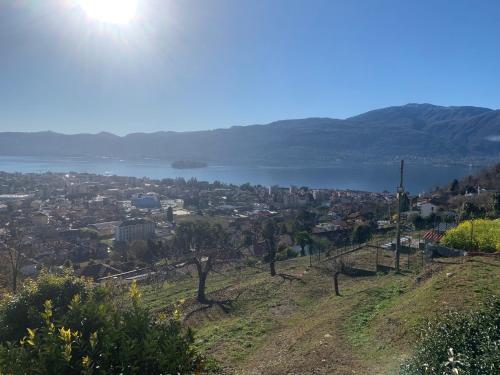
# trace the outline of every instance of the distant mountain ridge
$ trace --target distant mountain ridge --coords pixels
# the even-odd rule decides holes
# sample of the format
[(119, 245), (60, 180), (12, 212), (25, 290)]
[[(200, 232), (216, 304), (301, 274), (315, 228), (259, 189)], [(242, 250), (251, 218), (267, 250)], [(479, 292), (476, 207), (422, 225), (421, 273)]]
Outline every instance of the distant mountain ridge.
[(152, 133), (133, 133), (122, 137), (109, 133), (65, 135), (49, 131), (32, 133), (6, 132), (0, 133), (0, 155), (9, 156), (84, 157), (108, 157), (128, 159), (138, 159), (149, 158), (171, 160), (195, 160), (212, 163), (279, 165), (324, 165), (339, 161), (388, 161), (400, 158), (436, 160), (477, 158), (500, 159), (500, 110), (467, 106), (445, 107), (428, 104), (411, 104), (389, 107), (367, 112), (347, 119), (313, 118), (277, 121), (266, 125), (235, 126), (230, 128), (202, 131), (182, 132), (164, 131)]

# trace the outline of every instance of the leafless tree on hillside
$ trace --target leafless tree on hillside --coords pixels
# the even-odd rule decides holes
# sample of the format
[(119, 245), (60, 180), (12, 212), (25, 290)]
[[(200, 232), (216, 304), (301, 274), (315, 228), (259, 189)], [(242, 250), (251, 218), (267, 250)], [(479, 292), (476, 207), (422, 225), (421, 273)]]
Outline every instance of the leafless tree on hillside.
[(267, 256), (270, 267), (270, 272), (271, 276), (276, 276), (276, 271), (275, 267), (277, 247), (278, 243), (279, 229), (275, 222), (271, 219), (270, 219), (263, 223), (261, 230), (261, 234), (266, 243), (266, 245), (268, 252)]
[(340, 296), (339, 283), (338, 279), (341, 274), (348, 274), (353, 268), (352, 262), (349, 258), (343, 257), (337, 257), (332, 261), (331, 270), (333, 278), (334, 288), (336, 296)]
[(186, 265), (194, 265), (198, 276), (198, 282), (197, 299), (199, 303), (210, 305), (221, 302), (208, 299), (206, 295), (206, 284), (209, 273), (219, 266), (230, 262), (239, 258), (239, 249), (233, 242), (230, 235), (221, 225), (215, 224), (211, 224), (205, 221), (198, 221), (196, 222), (188, 222), (180, 224), (176, 232), (174, 243), (177, 258), (183, 259)]
[(13, 293), (17, 293), (20, 271), (25, 259), (25, 255), (23, 253), (27, 248), (24, 243), (23, 238), (20, 234), (12, 232), (0, 241), (0, 255), (5, 261), (9, 275), (10, 286)]

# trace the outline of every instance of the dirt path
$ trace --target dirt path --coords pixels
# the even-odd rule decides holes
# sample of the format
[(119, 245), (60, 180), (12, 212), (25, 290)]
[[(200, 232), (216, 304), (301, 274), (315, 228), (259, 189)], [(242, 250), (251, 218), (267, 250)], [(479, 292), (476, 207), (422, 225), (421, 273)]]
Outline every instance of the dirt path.
[[(214, 289), (218, 291), (213, 297), (219, 299), (235, 299), (232, 311), (227, 314), (215, 307), (194, 315), (189, 322), (196, 332), (197, 345), (220, 364), (224, 375), (284, 375), (321, 374), (336, 375), (359, 374), (380, 375), (393, 373), (414, 345), (415, 331), (423, 319), (432, 318), (452, 307), (459, 309), (471, 308), (489, 296), (499, 294), (498, 262), (487, 259), (434, 264), (418, 275), (410, 272), (400, 275), (393, 274), (359, 277), (340, 276), (341, 297), (333, 296), (331, 276), (316, 268), (309, 269), (307, 259), (299, 259), (280, 263), (279, 270), (302, 279), (291, 281), (271, 277), (265, 272), (236, 272), (222, 279), (217, 274), (210, 280)], [(177, 295), (193, 290), (196, 284), (175, 284)]]
[(310, 306), (306, 311), (302, 311), (282, 318), (283, 329), (279, 330), (270, 336), (262, 346), (245, 361), (241, 368), (235, 369), (233, 373), (240, 375), (250, 375), (267, 374), (271, 375), (286, 374), (336, 374), (340, 375), (355, 374), (376, 374), (356, 355), (357, 350), (350, 345), (346, 328), (346, 319), (358, 299), (353, 296), (346, 295), (342, 297), (328, 297), (314, 306)]

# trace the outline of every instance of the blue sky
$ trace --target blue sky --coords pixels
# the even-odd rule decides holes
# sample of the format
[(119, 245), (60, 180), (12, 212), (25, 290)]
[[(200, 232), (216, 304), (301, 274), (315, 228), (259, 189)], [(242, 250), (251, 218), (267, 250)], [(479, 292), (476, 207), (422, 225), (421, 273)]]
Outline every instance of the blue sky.
[(286, 118), (325, 117), (343, 118), (376, 108), (413, 102), (427, 102), (442, 105), (474, 105), (500, 109), (500, 1), (482, 1), (327, 0), (139, 0), (136, 17), (127, 25), (110, 25), (89, 19), (76, 0), (0, 0), (0, 131), (28, 131), (51, 130), (66, 133), (109, 131), (118, 134), (142, 131), (174, 130), (179, 131), (207, 129), (269, 122)]

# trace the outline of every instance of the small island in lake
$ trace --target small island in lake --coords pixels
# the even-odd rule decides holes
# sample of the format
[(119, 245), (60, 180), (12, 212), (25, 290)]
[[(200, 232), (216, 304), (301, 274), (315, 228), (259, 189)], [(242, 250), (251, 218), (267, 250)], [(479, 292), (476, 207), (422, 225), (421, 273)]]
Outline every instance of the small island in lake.
[(180, 161), (175, 161), (170, 165), (174, 168), (177, 169), (186, 169), (203, 168), (208, 166), (205, 162), (193, 161), (184, 160), (178, 160)]

